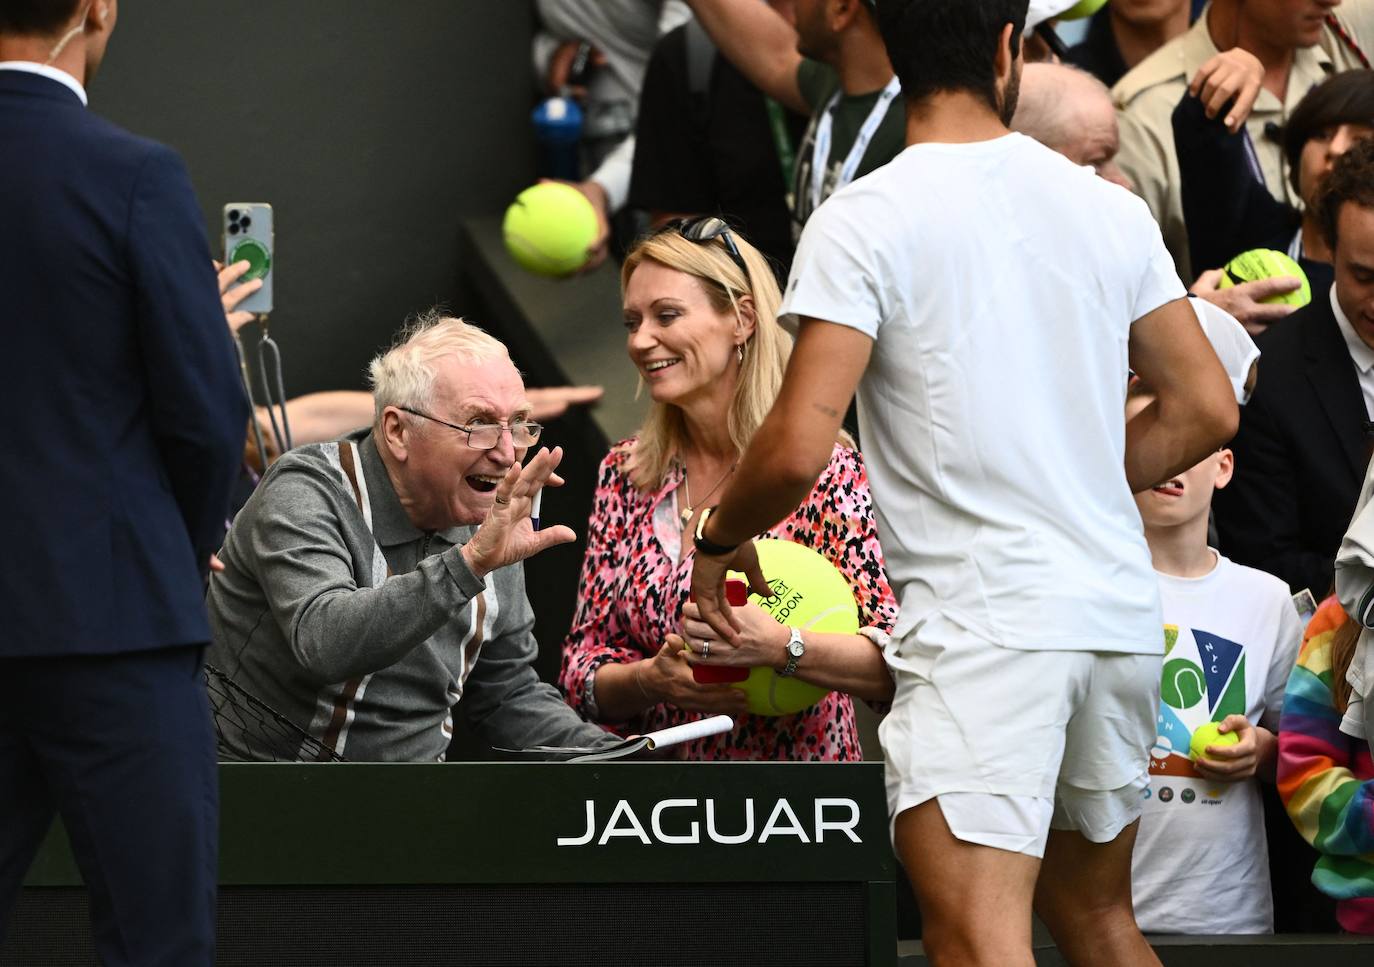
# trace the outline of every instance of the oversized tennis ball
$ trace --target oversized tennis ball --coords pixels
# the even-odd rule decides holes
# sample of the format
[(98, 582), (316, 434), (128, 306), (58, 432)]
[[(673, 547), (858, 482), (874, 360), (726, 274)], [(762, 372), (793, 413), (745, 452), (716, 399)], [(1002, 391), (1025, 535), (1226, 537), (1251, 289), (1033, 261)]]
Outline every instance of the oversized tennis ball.
[[(754, 542), (760, 565), (775, 595), (767, 600), (751, 593), (749, 601), (765, 609), (779, 623), (808, 630), (854, 634), (859, 628), (857, 606), (848, 581), (835, 565), (815, 550), (790, 541), (774, 539), (764, 539)], [(749, 679), (732, 686), (746, 691), (751, 713), (772, 716), (796, 713), (817, 703), (827, 694), (827, 690), (792, 677), (781, 677), (770, 667), (751, 668)]]
[(524, 268), (539, 275), (562, 276), (574, 272), (588, 260), (588, 249), (598, 233), (597, 215), (591, 203), (577, 188), (558, 182), (547, 182), (532, 186), (521, 192), (507, 210), (503, 222), (503, 235), (508, 253)]
[(1225, 746), (1236, 745), (1239, 741), (1239, 737), (1233, 732), (1219, 733), (1219, 723), (1209, 722), (1198, 727), (1192, 734), (1190, 741), (1190, 759), (1194, 761), (1200, 758), (1206, 758), (1205, 751), (1208, 746)]
[(1218, 288), (1226, 288), (1245, 282), (1278, 276), (1292, 276), (1301, 280), (1300, 288), (1288, 293), (1274, 295), (1261, 300), (1266, 303), (1288, 304), (1301, 307), (1311, 302), (1311, 290), (1307, 277), (1299, 265), (1285, 253), (1270, 249), (1252, 249), (1237, 255), (1223, 267), (1223, 276)]
[(1107, 0), (1079, 0), (1061, 14), (1056, 15), (1056, 19), (1063, 20), (1072, 20), (1085, 18), (1093, 15), (1106, 4)]

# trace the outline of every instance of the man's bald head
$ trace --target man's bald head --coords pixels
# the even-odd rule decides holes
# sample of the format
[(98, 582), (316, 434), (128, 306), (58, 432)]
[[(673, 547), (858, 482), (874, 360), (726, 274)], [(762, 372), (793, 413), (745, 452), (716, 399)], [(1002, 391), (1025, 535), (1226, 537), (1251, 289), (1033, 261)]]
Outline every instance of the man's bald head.
[(1115, 163), (1119, 142), (1116, 114), (1108, 89), (1097, 78), (1086, 72), (1063, 64), (1027, 63), (1022, 74), (1020, 98), (1011, 127), (1082, 165), (1093, 167), (1102, 178), (1129, 188), (1130, 184)]

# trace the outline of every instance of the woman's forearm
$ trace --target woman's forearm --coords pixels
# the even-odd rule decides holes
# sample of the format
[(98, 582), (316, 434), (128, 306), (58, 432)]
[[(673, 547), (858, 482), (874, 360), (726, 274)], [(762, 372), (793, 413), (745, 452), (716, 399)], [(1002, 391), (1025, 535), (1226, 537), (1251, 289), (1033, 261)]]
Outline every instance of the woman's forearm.
[(895, 687), (881, 650), (865, 635), (803, 631), (803, 639), (806, 649), (795, 671), (795, 678), (827, 689), (847, 693), (863, 700), (884, 702), (892, 699)]

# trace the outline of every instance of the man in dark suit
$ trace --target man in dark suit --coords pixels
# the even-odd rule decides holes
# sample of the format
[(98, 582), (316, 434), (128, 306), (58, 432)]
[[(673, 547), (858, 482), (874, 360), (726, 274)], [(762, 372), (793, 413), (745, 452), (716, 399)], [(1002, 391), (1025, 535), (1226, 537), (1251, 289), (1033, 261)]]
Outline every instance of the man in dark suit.
[(1307, 587), (1319, 599), (1331, 590), (1335, 555), (1352, 516), (1370, 454), (1368, 422), (1374, 410), (1374, 142), (1366, 141), (1342, 156), (1330, 176), (1321, 211), (1324, 230), (1334, 251), (1335, 282), (1330, 291), (1314, 291), (1312, 303), (1276, 324), (1256, 341), (1262, 352), (1258, 383), (1232, 445), (1237, 469), (1232, 484), (1213, 498), (1222, 550), (1235, 561), (1261, 568), (1284, 579), (1295, 592)]
[(0, 401), (7, 419), (5, 460), (0, 461), (0, 586), (4, 631), (0, 635), (0, 937), (27, 868), (55, 815), (62, 817), (90, 894), (95, 945), (105, 964), (208, 965), (213, 958), (218, 793), (212, 728), (201, 671), (201, 652), (209, 636), (203, 605), (203, 578), (222, 533), (229, 490), (241, 452), (248, 411), (221, 308), (201, 217), (184, 165), (172, 150), (126, 133), (87, 111), (84, 86), (99, 63), (116, 18), (116, 0), (0, 0), (0, 310), (8, 361)]

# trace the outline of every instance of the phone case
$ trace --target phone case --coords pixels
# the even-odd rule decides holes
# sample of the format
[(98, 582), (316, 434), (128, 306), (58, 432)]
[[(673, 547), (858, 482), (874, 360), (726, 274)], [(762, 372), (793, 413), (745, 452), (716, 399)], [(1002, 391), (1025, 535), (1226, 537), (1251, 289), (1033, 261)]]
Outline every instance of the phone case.
[[(692, 669), (694, 680), (701, 684), (726, 684), (745, 681), (751, 672), (748, 667), (736, 666), (712, 666), (694, 665)], [(748, 589), (745, 582), (735, 579), (727, 579), (725, 588), (727, 601), (733, 607), (743, 606), (748, 600)]]
[(250, 269), (237, 281), (244, 282), (261, 278), (263, 283), (262, 287), (237, 305), (235, 309), (261, 314), (271, 312), (273, 307), (274, 245), (273, 209), (269, 203), (227, 203), (223, 209), (223, 248), (225, 266), (244, 260), (250, 261)]

